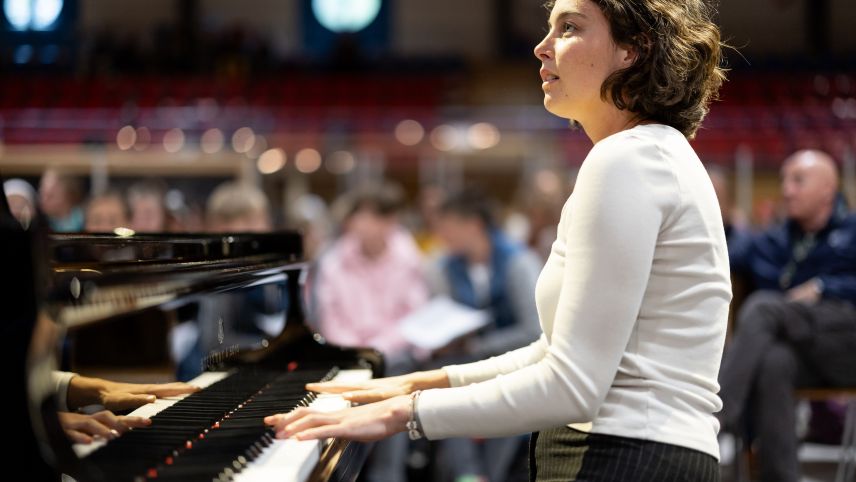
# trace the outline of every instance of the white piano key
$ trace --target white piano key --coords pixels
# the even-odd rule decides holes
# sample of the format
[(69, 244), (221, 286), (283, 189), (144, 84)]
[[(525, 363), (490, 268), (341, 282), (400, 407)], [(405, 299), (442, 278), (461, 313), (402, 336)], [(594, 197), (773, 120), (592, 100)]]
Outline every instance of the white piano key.
[(234, 482), (247, 482), (276, 480), (281, 481), (303, 481), (307, 479), (320, 458), (321, 444), (317, 441), (299, 441), (291, 439), (274, 441), (270, 446), (265, 449), (261, 456), (254, 460), (241, 473), (234, 477)]
[[(323, 449), (330, 440), (315, 440), (299, 441), (292, 439), (277, 440), (263, 451), (261, 455), (250, 463), (243, 471), (234, 477), (234, 482), (255, 482), (275, 480), (285, 482), (303, 482), (307, 479), (318, 462)], [(336, 411), (350, 406), (350, 402), (338, 395), (328, 394), (321, 394), (309, 407), (322, 411)], [(333, 380), (344, 382), (359, 382), (371, 379), (371, 370), (356, 369), (358, 370), (341, 370)]]

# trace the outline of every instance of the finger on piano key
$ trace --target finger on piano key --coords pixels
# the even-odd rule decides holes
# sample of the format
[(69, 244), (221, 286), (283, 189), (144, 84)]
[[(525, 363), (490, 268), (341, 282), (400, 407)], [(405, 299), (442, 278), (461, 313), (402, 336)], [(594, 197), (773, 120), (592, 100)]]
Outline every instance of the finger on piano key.
[[(279, 431), (288, 423), (295, 419), (296, 412), (302, 412), (306, 414), (320, 412), (333, 412), (347, 408), (351, 406), (350, 402), (339, 395), (333, 394), (319, 394), (317, 398), (307, 407), (300, 407), (287, 414), (277, 414), (265, 418), (265, 423), (272, 426)], [(356, 369), (347, 372), (358, 372)], [(356, 376), (366, 376), (364, 374)], [(353, 377), (353, 374), (347, 375)]]
[[(277, 439), (241, 472), (234, 478), (234, 482), (255, 482), (273, 480), (306, 481), (312, 470), (318, 462), (321, 452), (331, 440), (310, 440), (300, 441), (292, 439)], [(336, 411), (350, 406), (350, 402), (337, 395), (327, 394), (322, 394), (308, 406), (314, 410), (325, 411)], [(341, 370), (333, 380), (362, 381), (371, 379), (371, 370)]]
[[(144, 405), (133, 411), (128, 415), (135, 417), (150, 418), (190, 395), (185, 394), (173, 397), (158, 399), (153, 403)], [(222, 372), (206, 372), (193, 379), (190, 383), (203, 389), (223, 379), (228, 376), (231, 372), (220, 371)], [(78, 443), (73, 445), (73, 449), (77, 456), (81, 458), (85, 457), (99, 448), (106, 444), (106, 440), (97, 440), (88, 444), (82, 444)]]

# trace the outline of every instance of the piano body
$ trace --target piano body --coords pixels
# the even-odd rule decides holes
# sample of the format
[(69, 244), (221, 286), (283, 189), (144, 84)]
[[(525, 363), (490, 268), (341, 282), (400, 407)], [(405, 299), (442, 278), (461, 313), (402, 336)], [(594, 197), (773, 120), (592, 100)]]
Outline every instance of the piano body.
[[(301, 238), (298, 233), (191, 235), (40, 235), (12, 230), (3, 233), (2, 254), (11, 270), (5, 277), (19, 280), (16, 290), (4, 290), (3, 302), (21, 305), (15, 314), (19, 333), (14, 333), (23, 349), (5, 355), (24, 365), (22, 380), (15, 381), (28, 395), (16, 404), (19, 430), (30, 432), (18, 450), (33, 461), (33, 477), (84, 481), (201, 480), (255, 481), (355, 480), (368, 452), (368, 445), (337, 440), (315, 441), (274, 440), (272, 430), (264, 426), (262, 417), (307, 404), (329, 411), (346, 405), (340, 397), (306, 393), (304, 383), (332, 379), (360, 380), (383, 375), (383, 359), (377, 351), (366, 349), (345, 349), (326, 344), (305, 322), (300, 274), (303, 269)], [(213, 296), (273, 283), (284, 286), (288, 298), (282, 330), (253, 347), (231, 345), (221, 337), (222, 348), (205, 357), (205, 372), (191, 382), (204, 389), (188, 396), (159, 400), (130, 413), (152, 417), (152, 426), (128, 432), (114, 441), (73, 447), (60, 428), (49, 380), (59, 342), (66, 333), (99, 323), (118, 323), (152, 310), (172, 310)]]

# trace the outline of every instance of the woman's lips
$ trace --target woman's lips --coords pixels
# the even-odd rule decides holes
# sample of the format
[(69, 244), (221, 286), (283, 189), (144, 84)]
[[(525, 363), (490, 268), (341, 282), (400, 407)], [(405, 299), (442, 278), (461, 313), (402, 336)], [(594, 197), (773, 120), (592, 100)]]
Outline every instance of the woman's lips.
[(539, 73), (540, 73), (544, 86), (551, 84), (555, 82), (560, 79), (557, 75), (550, 71), (544, 68), (541, 68)]

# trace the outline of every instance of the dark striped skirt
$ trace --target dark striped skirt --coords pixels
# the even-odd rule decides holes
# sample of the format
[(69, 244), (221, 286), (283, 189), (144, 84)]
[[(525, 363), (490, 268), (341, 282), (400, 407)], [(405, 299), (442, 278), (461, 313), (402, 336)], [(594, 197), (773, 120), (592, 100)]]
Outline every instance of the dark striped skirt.
[(648, 482), (720, 482), (718, 462), (712, 455), (691, 449), (669, 444), (610, 435), (585, 433), (568, 427), (560, 427), (532, 434), (530, 445), (530, 482), (617, 482), (621, 481)]

